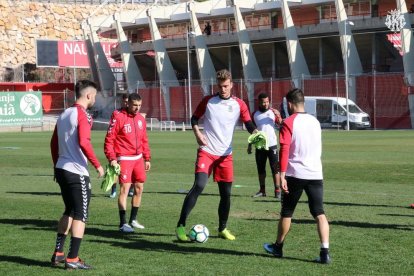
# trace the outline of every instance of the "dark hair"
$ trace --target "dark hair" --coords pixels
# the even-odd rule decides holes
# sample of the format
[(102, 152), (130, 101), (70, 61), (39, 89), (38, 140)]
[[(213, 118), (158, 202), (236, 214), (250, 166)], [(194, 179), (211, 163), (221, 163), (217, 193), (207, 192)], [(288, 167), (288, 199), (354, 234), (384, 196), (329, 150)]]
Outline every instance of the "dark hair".
[(133, 94), (129, 94), (128, 99), (129, 102), (136, 101), (141, 101), (142, 99), (140, 95), (136, 93), (131, 93)]
[(268, 94), (264, 92), (263, 92), (259, 94), (258, 97), (259, 100), (267, 98), (269, 98)]
[(298, 88), (293, 88), (295, 89), (291, 89), (286, 95), (286, 99), (288, 103), (289, 102), (293, 104), (304, 103), (304, 94), (302, 90)]
[(216, 77), (218, 82), (222, 82), (228, 80), (232, 81), (232, 76), (230, 72), (226, 69), (222, 69), (217, 72)]
[(93, 87), (93, 88), (97, 89), (97, 86), (95, 82), (88, 80), (80, 80), (76, 83), (75, 88), (75, 92), (76, 98), (80, 98), (82, 95), (83, 90), (89, 87)]
[(128, 99), (129, 95), (130, 94), (122, 94), (122, 98), (123, 100)]

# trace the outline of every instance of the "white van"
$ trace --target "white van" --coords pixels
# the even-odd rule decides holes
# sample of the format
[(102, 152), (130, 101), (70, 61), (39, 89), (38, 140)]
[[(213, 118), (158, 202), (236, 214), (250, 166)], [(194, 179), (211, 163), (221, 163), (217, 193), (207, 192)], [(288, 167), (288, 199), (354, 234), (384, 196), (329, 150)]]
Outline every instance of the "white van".
[[(347, 122), (346, 105), (346, 98), (340, 97), (305, 96), (305, 112), (316, 117), (320, 123), (322, 128), (339, 127), (346, 129)], [(371, 127), (369, 115), (360, 109), (352, 100), (348, 99), (349, 117), (349, 121), (350, 129), (363, 129)], [(286, 100), (284, 97), (283, 102), (283, 110), (287, 116), (288, 114)]]

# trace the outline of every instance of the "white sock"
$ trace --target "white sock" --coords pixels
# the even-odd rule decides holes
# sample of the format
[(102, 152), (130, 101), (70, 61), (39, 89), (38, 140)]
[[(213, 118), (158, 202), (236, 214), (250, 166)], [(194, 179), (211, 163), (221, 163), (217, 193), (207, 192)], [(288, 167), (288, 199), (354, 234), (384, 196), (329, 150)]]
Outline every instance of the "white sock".
[(329, 249), (329, 242), (325, 242), (321, 243), (321, 248), (324, 248)]

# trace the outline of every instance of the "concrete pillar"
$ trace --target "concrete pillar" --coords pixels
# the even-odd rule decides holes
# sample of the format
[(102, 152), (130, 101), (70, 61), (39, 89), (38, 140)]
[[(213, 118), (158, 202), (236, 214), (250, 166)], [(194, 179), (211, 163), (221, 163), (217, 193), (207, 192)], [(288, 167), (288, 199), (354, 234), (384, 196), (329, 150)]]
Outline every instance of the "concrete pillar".
[[(216, 72), (209, 52), (207, 46), (204, 35), (202, 33), (198, 20), (196, 16), (196, 12), (192, 9), (193, 3), (191, 2), (187, 4), (189, 13), (191, 25), (194, 35), (193, 35), (195, 43), (196, 52), (198, 67), (199, 72), (204, 95), (210, 94), (210, 86), (212, 78), (215, 82), (216, 76)], [(187, 36), (187, 39), (191, 39), (190, 36)]]
[(401, 39), (401, 43), (403, 54), (403, 60), (405, 80), (407, 85), (414, 86), (414, 45), (413, 32), (411, 28), (411, 24), (412, 24), (410, 15), (408, 12), (406, 2), (405, 0), (396, 0), (397, 4), (397, 8), (401, 14), (404, 18), (406, 23), (403, 27), (400, 32)]
[(344, 67), (346, 63), (348, 68), (349, 81), (348, 85), (349, 89), (349, 98), (354, 101), (356, 100), (356, 86), (355, 75), (363, 73), (362, 66), (352, 34), (351, 27), (352, 27), (349, 23), (345, 8), (342, 0), (335, 0), (337, 19), (340, 37)]
[(91, 35), (86, 33), (84, 29), (84, 42), (87, 50), (87, 54), (93, 79), (94, 81), (98, 86), (98, 90), (101, 90), (99, 76), (97, 68), (97, 65), (94, 56), (93, 44), (91, 39)]
[(298, 37), (291, 15), (288, 5), (288, 2), (285, 0), (281, 0), (281, 4), (285, 35), (290, 68), (291, 73), (291, 77), (295, 87), (302, 88), (302, 76), (304, 75), (309, 76), (310, 74)]
[[(414, 86), (414, 47), (413, 32), (411, 28), (411, 24), (412, 24), (405, 0), (397, 0), (397, 8), (401, 13), (404, 17), (406, 23), (403, 27), (400, 32), (403, 54), (404, 76), (406, 85)], [(408, 99), (410, 111), (411, 125), (414, 130), (414, 95), (409, 93)]]
[(233, 5), (234, 13), (238, 37), (244, 76), (245, 82), (247, 88), (249, 104), (250, 109), (254, 111), (254, 85), (248, 85), (248, 83), (253, 83), (258, 81), (262, 81), (262, 75), (256, 59), (246, 27), (242, 17), (241, 11), (237, 5)]
[(112, 71), (101, 44), (99, 39), (93, 26), (89, 23), (90, 33), (90, 37), (93, 47), (94, 56), (97, 67), (98, 76), (101, 89), (103, 93), (104, 97), (108, 95), (106, 94), (111, 91), (113, 92), (115, 87), (114, 86), (116, 80)]
[(147, 10), (147, 14), (151, 33), (152, 41), (155, 53), (155, 57), (157, 72), (159, 77), (161, 89), (162, 93), (164, 97), (164, 101), (166, 108), (167, 120), (170, 120), (171, 115), (170, 102), (169, 87), (174, 86), (180, 86), (176, 76), (175, 71), (172, 65), (165, 47), (164, 42), (161, 36), (157, 25), (155, 19), (151, 14), (151, 10)]
[(119, 46), (123, 63), (123, 68), (125, 76), (127, 83), (128, 92), (131, 93), (137, 90), (138, 87), (146, 87), (141, 74), (134, 57), (132, 53), (130, 45), (126, 35), (122, 27), (119, 14), (115, 14), (114, 17)]

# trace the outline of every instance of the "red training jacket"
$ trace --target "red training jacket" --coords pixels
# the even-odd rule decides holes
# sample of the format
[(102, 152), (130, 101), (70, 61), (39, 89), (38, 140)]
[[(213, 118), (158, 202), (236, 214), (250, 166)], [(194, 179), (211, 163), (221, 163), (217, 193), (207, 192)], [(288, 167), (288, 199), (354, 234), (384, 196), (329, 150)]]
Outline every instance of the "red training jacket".
[(125, 108), (120, 110), (115, 110), (112, 114), (109, 124), (108, 130), (105, 139), (104, 152), (110, 163), (113, 160), (117, 160), (117, 157), (122, 156), (134, 156), (142, 153), (145, 161), (150, 161), (150, 151), (147, 134), (145, 118), (140, 114), (129, 114)]

